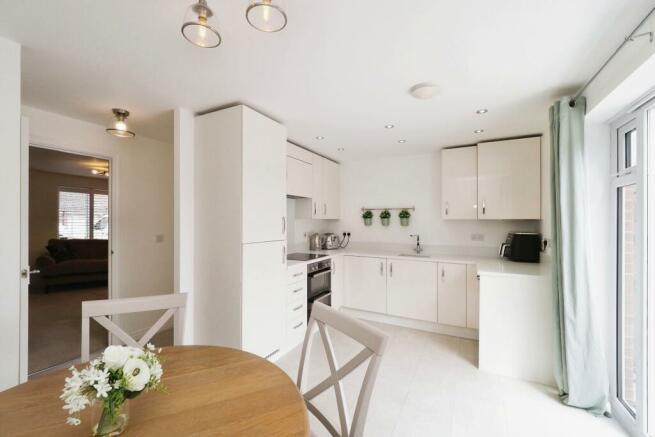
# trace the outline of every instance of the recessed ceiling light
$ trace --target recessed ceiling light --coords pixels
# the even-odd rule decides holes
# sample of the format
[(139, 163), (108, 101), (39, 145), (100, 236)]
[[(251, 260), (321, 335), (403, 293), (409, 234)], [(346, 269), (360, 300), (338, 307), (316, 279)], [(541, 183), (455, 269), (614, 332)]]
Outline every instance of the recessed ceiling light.
[(337, 150), (340, 152), (343, 152), (344, 150), (344, 148), (343, 147), (339, 147)]
[(475, 132), (473, 133), (478, 134), (482, 133), (485, 131), (482, 129), (477, 129), (473, 131)]
[(438, 92), (438, 88), (436, 84), (427, 82), (423, 82), (415, 85), (411, 87), (409, 91), (412, 96), (418, 99), (425, 99), (423, 100), (431, 99)]
[(318, 140), (322, 140), (326, 137), (322, 136), (319, 135), (319, 136), (314, 137)]
[(400, 144), (406, 143), (407, 140), (405, 139), (402, 139), (398, 140), (398, 143), (402, 143)]
[(486, 114), (488, 111), (488, 109), (478, 109), (477, 111), (476, 109), (476, 114), (481, 114), (479, 115)]
[(393, 129), (394, 127), (394, 125), (392, 124), (387, 124), (386, 126), (385, 124), (385, 129)]

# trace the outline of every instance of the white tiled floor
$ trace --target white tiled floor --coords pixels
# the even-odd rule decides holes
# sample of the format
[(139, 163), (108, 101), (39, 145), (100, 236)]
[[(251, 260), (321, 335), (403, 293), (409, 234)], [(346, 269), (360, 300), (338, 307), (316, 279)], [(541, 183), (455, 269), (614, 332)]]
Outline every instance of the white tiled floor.
[[(364, 435), (378, 437), (384, 436), (493, 437), (547, 437), (614, 437), (626, 435), (614, 421), (603, 417), (597, 418), (583, 411), (564, 406), (558, 401), (555, 389), (480, 372), (476, 367), (478, 350), (477, 342), (386, 325), (374, 324), (390, 335), (387, 352), (382, 362), (373, 394)], [(323, 379), (328, 372), (320, 341), (314, 341), (310, 362), (310, 382), (311, 386)], [(342, 364), (360, 350), (357, 345), (339, 333), (331, 331), (338, 361)], [(361, 369), (344, 380), (344, 385), (351, 414), (363, 373)], [(318, 398), (317, 405), (334, 423), (338, 423), (334, 396), (331, 390)], [(296, 381), (300, 352), (299, 346), (277, 362)], [(320, 436), (328, 434), (312, 416), (312, 434)]]

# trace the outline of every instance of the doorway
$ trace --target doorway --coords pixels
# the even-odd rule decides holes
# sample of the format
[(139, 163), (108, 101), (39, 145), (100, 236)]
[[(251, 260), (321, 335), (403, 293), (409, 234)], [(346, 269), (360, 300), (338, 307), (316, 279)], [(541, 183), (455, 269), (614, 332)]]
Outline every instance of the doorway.
[[(71, 153), (35, 146), (29, 146), (29, 165), (28, 256), (31, 269), (28, 298), (28, 374), (32, 376), (67, 365), (79, 358), (81, 342), (81, 302), (109, 298), (111, 215), (110, 182), (111, 172), (109, 160), (92, 156)], [(96, 323), (91, 325), (91, 351), (100, 351), (108, 345), (108, 333)]]

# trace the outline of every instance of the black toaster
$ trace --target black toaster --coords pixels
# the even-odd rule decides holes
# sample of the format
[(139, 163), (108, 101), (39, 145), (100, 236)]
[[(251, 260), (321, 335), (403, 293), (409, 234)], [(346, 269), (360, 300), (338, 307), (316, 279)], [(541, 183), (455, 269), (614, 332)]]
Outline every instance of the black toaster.
[(501, 245), (500, 252), (500, 256), (505, 257), (512, 261), (518, 262), (535, 263), (539, 263), (542, 244), (542, 238), (541, 234), (533, 232), (512, 232), (508, 234), (505, 242)]

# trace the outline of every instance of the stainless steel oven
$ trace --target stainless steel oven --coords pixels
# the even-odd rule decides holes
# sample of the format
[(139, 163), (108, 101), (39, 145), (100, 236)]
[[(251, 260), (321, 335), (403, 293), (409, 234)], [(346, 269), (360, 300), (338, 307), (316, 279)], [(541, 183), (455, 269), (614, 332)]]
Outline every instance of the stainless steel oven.
[(308, 312), (307, 316), (308, 320), (311, 313), (311, 309), (314, 302), (320, 302), (331, 307), (331, 259), (327, 259), (308, 264), (307, 269), (307, 292), (308, 304), (307, 306)]

